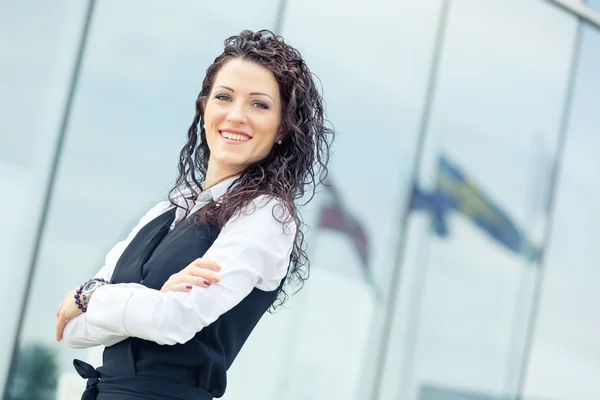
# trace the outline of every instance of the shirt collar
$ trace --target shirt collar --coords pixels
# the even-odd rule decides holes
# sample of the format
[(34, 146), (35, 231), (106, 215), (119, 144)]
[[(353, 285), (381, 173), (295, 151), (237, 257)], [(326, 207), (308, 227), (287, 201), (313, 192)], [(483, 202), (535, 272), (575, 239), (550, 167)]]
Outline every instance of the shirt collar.
[[(206, 191), (210, 192), (211, 195), (213, 200), (217, 200), (218, 199), (223, 195), (224, 195), (229, 188), (237, 178), (238, 177), (232, 177), (220, 182), (205, 190)], [(204, 182), (202, 182), (202, 186), (204, 186)]]
[[(175, 218), (171, 226), (171, 229), (188, 215), (190, 215), (197, 211), (205, 205), (214, 200), (218, 199), (225, 194), (228, 189), (237, 177), (233, 177), (218, 183), (211, 187), (200, 192), (195, 202), (183, 195), (177, 198), (177, 203), (181, 208), (177, 207), (175, 211)], [(185, 212), (189, 209), (189, 213)], [(200, 184), (203, 186), (204, 182)]]

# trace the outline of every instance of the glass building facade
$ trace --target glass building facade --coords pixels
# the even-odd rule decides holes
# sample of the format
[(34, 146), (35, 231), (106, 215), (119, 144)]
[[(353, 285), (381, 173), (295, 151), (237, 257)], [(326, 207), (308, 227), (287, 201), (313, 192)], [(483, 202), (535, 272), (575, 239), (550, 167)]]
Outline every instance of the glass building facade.
[[(245, 29), (272, 29), (301, 50), (313, 72), (321, 79), (329, 117), (338, 132), (330, 179), (337, 195), (322, 190), (303, 211), (312, 268), (310, 281), (283, 309), (262, 319), (230, 371), (226, 399), (578, 400), (600, 399), (600, 274), (594, 254), (600, 217), (593, 204), (599, 199), (600, 141), (600, 1), (554, 0), (309, 0), (299, 1), (271, 0), (214, 2), (142, 0), (26, 1), (0, 2), (0, 209), (3, 213), (0, 235), (0, 315), (0, 389), (4, 399), (78, 399), (85, 382), (72, 370), (73, 357), (99, 365), (101, 349), (73, 350), (54, 342), (55, 312), (65, 293), (94, 274), (103, 264), (104, 255), (154, 203), (164, 199), (176, 176), (176, 165), (206, 68), (222, 49), (222, 40)], [(349, 221), (344, 230), (331, 221), (332, 209)]]

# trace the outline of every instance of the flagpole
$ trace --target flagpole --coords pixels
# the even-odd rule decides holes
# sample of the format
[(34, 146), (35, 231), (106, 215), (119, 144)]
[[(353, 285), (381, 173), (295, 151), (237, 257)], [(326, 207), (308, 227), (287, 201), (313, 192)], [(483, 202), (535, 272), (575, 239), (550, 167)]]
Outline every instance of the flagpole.
[[(404, 323), (408, 327), (405, 341), (401, 355), (403, 362), (403, 367), (400, 373), (400, 377), (398, 387), (400, 394), (398, 398), (403, 399), (407, 399), (411, 398), (411, 381), (414, 377), (415, 364), (419, 335), (421, 324), (421, 318), (424, 300), (426, 297), (430, 261), (433, 220), (433, 216), (430, 212), (426, 213), (428, 222), (426, 227), (422, 233), (414, 265), (415, 272), (411, 287), (407, 309), (408, 317)], [(439, 171), (439, 154), (446, 154), (446, 141), (445, 143), (446, 124), (444, 118), (441, 118), (441, 129), (437, 129), (435, 135), (431, 135), (428, 142), (428, 147), (434, 149), (436, 155), (436, 171)], [(437, 188), (437, 182), (433, 185)]]
[[(385, 317), (380, 345), (376, 357), (375, 371), (371, 393), (371, 400), (380, 400), (381, 389), (388, 353), (392, 327), (396, 311), (396, 304), (398, 300), (398, 293), (401, 283), (401, 274), (405, 257), (408, 221), (411, 211), (410, 201), (411, 195), (405, 201), (400, 223), (400, 237), (394, 262), (388, 295), (388, 300), (385, 305)], [(419, 134), (415, 146), (414, 156), (410, 186), (411, 194), (418, 181), (426, 138), (429, 126), (433, 100), (437, 82), (440, 61), (442, 53), (451, 0), (444, 0), (440, 12), (440, 19), (434, 45), (432, 60), (430, 67), (428, 84), (420, 126)]]
[(550, 189), (548, 195), (549, 203), (539, 260), (538, 262), (539, 268), (532, 298), (531, 317), (530, 315), (521, 366), (521, 372), (518, 380), (516, 400), (522, 396), (527, 379), (528, 367), (531, 360), (531, 349), (536, 331), (537, 321), (539, 314), (542, 290), (545, 278), (546, 269), (545, 264), (548, 244), (551, 239), (554, 219), (556, 189), (559, 176), (559, 171), (563, 160), (570, 120), (575, 83), (577, 76), (581, 47), (581, 42), (583, 33), (582, 26), (582, 19), (579, 17), (574, 38), (573, 50), (561, 120), (557, 142), (555, 157), (550, 177)]

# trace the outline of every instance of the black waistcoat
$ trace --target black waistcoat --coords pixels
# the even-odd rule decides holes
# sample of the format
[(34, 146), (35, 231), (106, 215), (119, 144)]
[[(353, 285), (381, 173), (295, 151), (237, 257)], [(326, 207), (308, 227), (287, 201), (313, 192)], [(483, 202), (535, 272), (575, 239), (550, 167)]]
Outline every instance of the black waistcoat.
[[(236, 306), (199, 332), (188, 343), (172, 345), (159, 345), (153, 342), (136, 338), (129, 338), (104, 350), (102, 367), (98, 368), (99, 378), (88, 382), (89, 391), (137, 396), (150, 399), (206, 400), (223, 396), (226, 386), (226, 373), (244, 343), (259, 320), (276, 299), (279, 290), (268, 292), (255, 289)], [(125, 250), (116, 264), (111, 283), (140, 283), (150, 288), (159, 290), (171, 275), (180, 271), (195, 259), (203, 256), (219, 234), (219, 229), (206, 229), (191, 217), (177, 224), (173, 230), (168, 230), (175, 216), (175, 210), (171, 209), (156, 218), (142, 228)]]

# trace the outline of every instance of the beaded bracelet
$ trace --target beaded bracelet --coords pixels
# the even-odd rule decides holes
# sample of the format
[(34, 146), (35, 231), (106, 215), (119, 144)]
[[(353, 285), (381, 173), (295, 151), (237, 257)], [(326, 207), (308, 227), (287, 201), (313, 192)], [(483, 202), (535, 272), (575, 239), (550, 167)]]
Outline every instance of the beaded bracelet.
[(74, 295), (75, 302), (77, 306), (81, 311), (85, 313), (87, 311), (87, 307), (89, 302), (89, 296), (85, 294), (82, 294), (84, 288), (89, 282), (96, 281), (102, 284), (108, 284), (109, 282), (101, 278), (94, 278), (87, 281), (81, 285)]

